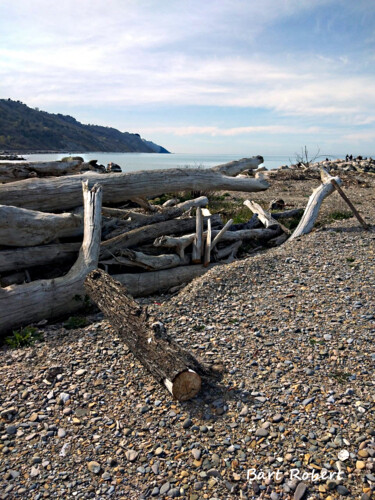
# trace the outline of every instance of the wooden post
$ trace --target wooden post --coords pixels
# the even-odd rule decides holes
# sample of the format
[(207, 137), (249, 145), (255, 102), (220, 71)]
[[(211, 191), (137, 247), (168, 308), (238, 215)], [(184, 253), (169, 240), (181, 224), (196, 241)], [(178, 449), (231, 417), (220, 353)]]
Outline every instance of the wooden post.
[(348, 205), (357, 219), (365, 230), (369, 231), (370, 229), (366, 222), (363, 220), (359, 213), (354, 206), (347, 196), (338, 184), (335, 179), (331, 179), (331, 183), (340, 195)]
[(232, 225), (233, 221), (231, 218), (224, 226), (220, 231), (215, 237), (211, 245), (211, 251), (213, 250), (222, 238), (229, 228)]

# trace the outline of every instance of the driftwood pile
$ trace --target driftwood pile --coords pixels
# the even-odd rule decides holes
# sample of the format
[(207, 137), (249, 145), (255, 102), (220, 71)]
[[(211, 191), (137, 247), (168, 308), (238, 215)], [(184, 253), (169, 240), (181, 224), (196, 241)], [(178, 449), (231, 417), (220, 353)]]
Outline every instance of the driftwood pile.
[[(203, 196), (180, 203), (168, 201), (162, 208), (151, 204), (148, 199), (166, 193), (205, 190), (259, 191), (267, 189), (270, 185), (260, 176), (253, 178), (238, 175), (245, 170), (254, 170), (263, 161), (262, 157), (254, 157), (207, 169), (177, 169), (130, 173), (96, 173), (91, 172), (41, 178), (34, 178), (0, 184), (0, 334), (43, 319), (50, 319), (78, 310), (85, 301), (84, 278), (92, 270), (99, 267), (125, 285), (129, 293), (135, 297), (175, 289), (203, 274), (213, 265), (233, 260), (242, 244), (249, 243), (254, 247), (276, 246), (310, 231), (317, 217), (322, 201), (342, 183), (338, 177), (332, 178), (326, 171), (322, 175), (322, 185), (316, 189), (310, 199), (299, 225), (291, 236), (281, 219), (296, 215), (296, 210), (271, 215), (249, 199), (244, 203), (254, 214), (246, 224), (233, 224), (231, 220), (224, 225), (218, 213), (211, 215), (206, 207), (210, 200)], [(72, 162), (66, 162), (69, 174)], [(55, 172), (63, 173), (60, 167)], [(82, 185), (84, 206), (82, 207)]]

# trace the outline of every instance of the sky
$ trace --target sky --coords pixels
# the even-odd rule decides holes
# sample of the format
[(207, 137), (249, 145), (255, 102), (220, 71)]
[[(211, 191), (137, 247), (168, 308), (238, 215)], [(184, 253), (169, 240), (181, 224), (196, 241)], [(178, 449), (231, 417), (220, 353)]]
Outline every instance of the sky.
[(319, 149), (323, 155), (348, 154), (375, 155), (375, 0), (210, 0), (75, 0), (0, 0), (0, 97), (14, 99), (45, 111), (72, 115), (81, 122), (115, 127), (123, 131), (138, 133), (176, 153), (289, 155), (305, 146), (313, 153)]

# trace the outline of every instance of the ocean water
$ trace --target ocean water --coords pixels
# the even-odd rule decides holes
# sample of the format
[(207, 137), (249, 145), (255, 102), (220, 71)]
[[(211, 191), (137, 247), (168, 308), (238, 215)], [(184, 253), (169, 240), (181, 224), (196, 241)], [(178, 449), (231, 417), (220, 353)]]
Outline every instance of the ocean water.
[[(97, 159), (100, 164), (106, 165), (111, 162), (116, 163), (121, 166), (123, 172), (129, 172), (143, 170), (150, 170), (183, 167), (203, 167), (207, 168), (243, 158), (253, 156), (249, 154), (232, 155), (234, 154), (216, 155), (190, 154), (164, 154), (142, 153), (78, 153), (73, 156), (81, 156), (86, 161)], [(269, 169), (276, 169), (283, 165), (289, 165), (290, 161), (288, 156), (264, 156), (264, 165)], [(31, 154), (22, 156), (29, 161), (48, 161), (59, 160), (68, 154)]]

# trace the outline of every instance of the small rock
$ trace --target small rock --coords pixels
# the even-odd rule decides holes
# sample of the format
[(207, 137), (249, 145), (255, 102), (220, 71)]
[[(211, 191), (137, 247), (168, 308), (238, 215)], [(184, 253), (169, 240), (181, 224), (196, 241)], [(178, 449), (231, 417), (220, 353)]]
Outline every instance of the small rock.
[(93, 474), (98, 474), (100, 471), (101, 467), (99, 463), (95, 461), (91, 461), (87, 464), (87, 469), (88, 467), (89, 471), (95, 473)]
[(133, 462), (136, 460), (138, 456), (138, 452), (134, 450), (127, 450), (125, 454), (128, 461)]
[(294, 494), (294, 500), (301, 500), (304, 496), (307, 490), (307, 489), (306, 485), (302, 482), (300, 482), (297, 487)]

